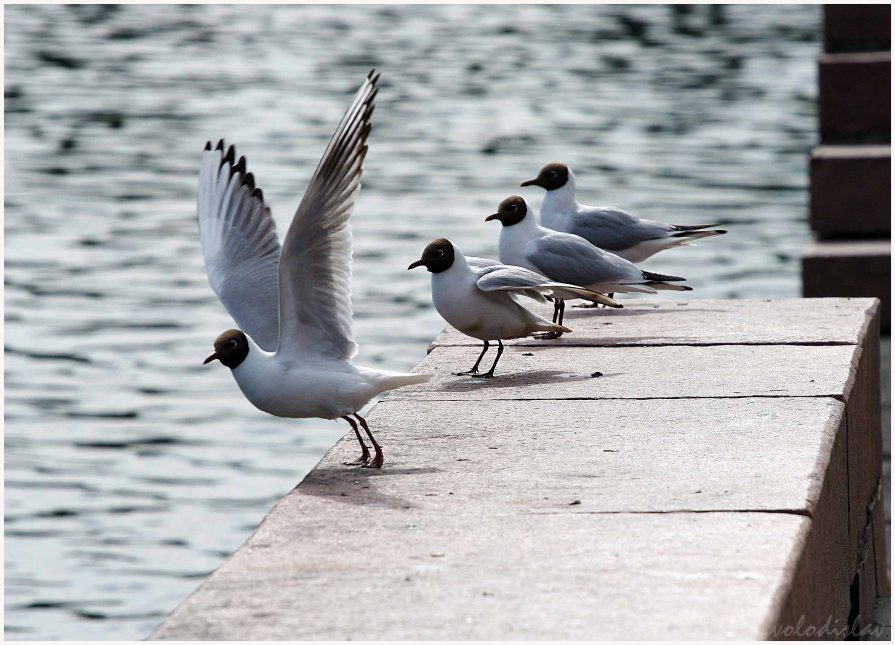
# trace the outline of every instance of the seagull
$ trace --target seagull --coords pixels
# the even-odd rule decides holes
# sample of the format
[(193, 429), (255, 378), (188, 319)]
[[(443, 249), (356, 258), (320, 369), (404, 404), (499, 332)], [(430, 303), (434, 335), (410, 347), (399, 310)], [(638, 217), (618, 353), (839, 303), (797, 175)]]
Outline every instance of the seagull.
[[(202, 251), (210, 284), (239, 328), (226, 330), (214, 342), (214, 351), (203, 363), (217, 360), (229, 368), (242, 393), (257, 409), (279, 417), (345, 419), (355, 432), (363, 453), (352, 465), (381, 468), (384, 461), (383, 450), (358, 412), (371, 398), (394, 388), (429, 381), (433, 375), (399, 373), (357, 366), (350, 363), (358, 348), (353, 339), (350, 278), (351, 234), (349, 218), (358, 193), (379, 76), (371, 71), (358, 91), (332, 137), (293, 218), (281, 249), (268, 205), (242, 157), (221, 140), (214, 148), (209, 141), (201, 157), (198, 196), (198, 221)], [(376, 453), (372, 458), (356, 424), (360, 422)]]
[[(686, 278), (663, 275), (642, 270), (629, 261), (599, 248), (577, 235), (556, 231), (540, 226), (533, 211), (522, 197), (514, 195), (502, 200), (497, 212), (486, 217), (486, 221), (497, 220), (502, 224), (499, 240), (499, 257), (501, 262), (522, 267), (541, 274), (553, 281), (577, 285), (602, 293), (631, 292), (654, 293), (658, 290), (691, 291), (692, 287), (668, 283), (682, 281)], [(565, 297), (558, 296), (555, 303), (554, 322), (562, 324)]]
[[(426, 246), (420, 259), (409, 265), (408, 270), (423, 266), (431, 273), (432, 299), (439, 314), (451, 325), (464, 334), (483, 341), (484, 345), (482, 351), (472, 368), (466, 372), (455, 372), (456, 377), (466, 375), (482, 378), (491, 378), (504, 348), (502, 340), (529, 336), (536, 332), (569, 333), (570, 329), (542, 318), (523, 307), (512, 298), (514, 294), (528, 297), (544, 302), (543, 295), (564, 296), (570, 298), (584, 298), (614, 307), (623, 306), (601, 294), (572, 285), (553, 282), (539, 274), (517, 266), (508, 266), (496, 261), (471, 256), (467, 258), (449, 239), (438, 238)], [(478, 368), (489, 348), (492, 340), (498, 340), (497, 356), (488, 372), (479, 373)]]
[(725, 234), (726, 230), (704, 230), (718, 226), (718, 224), (694, 225), (676, 225), (638, 218), (620, 209), (609, 206), (590, 206), (577, 203), (575, 195), (575, 177), (570, 167), (561, 163), (550, 163), (542, 168), (537, 178), (522, 182), (521, 186), (540, 186), (547, 191), (540, 210), (541, 222), (544, 226), (555, 230), (580, 236), (599, 248), (613, 253), (631, 262), (638, 263), (663, 250), (683, 245), (698, 239)]

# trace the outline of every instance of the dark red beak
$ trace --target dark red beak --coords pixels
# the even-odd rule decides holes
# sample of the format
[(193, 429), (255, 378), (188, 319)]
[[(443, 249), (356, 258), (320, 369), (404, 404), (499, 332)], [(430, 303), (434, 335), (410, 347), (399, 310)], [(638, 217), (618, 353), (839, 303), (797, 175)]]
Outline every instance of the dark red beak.
[(499, 213), (495, 213), (490, 215), (485, 218), (485, 221), (491, 221), (495, 219), (499, 219)]
[(538, 183), (538, 179), (536, 178), (537, 179), (533, 179), (525, 181), (520, 184), (521, 187), (525, 187), (535, 185), (539, 185)]
[(219, 355), (216, 352), (209, 356), (203, 361), (203, 365), (219, 359)]
[(416, 261), (409, 265), (407, 270), (410, 270), (421, 266), (425, 266), (425, 261), (421, 259)]

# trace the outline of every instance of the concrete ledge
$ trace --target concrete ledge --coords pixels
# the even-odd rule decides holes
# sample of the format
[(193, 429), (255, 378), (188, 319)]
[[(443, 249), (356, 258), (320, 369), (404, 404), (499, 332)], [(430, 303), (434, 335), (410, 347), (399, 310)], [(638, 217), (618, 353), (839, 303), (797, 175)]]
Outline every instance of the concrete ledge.
[(886, 142), (890, 141), (891, 99), (891, 58), (889, 52), (825, 54), (819, 58), (819, 116), (821, 140), (825, 143)]
[(805, 249), (802, 256), (802, 273), (803, 295), (808, 298), (846, 296), (879, 298), (882, 303), (881, 325), (883, 330), (890, 329), (891, 253), (891, 242), (887, 240), (868, 241), (835, 241), (815, 242)]
[(824, 20), (825, 50), (829, 52), (864, 51), (876, 51), (889, 50), (891, 46), (891, 8), (889, 4), (870, 5), (866, 4), (838, 4), (823, 6)]
[[(854, 355), (854, 346), (833, 345), (809, 346), (757, 346), (722, 345), (718, 346), (660, 346), (637, 348), (636, 353), (625, 347), (593, 347), (583, 353), (580, 347), (507, 347), (498, 368), (500, 380), (458, 379), (450, 372), (468, 369), (480, 352), (475, 347), (442, 347), (434, 349), (420, 366), (420, 370), (436, 374), (432, 382), (416, 387), (402, 389), (391, 394), (388, 400), (454, 400), (597, 399), (645, 399), (660, 398), (840, 396), (852, 377), (850, 370)], [(595, 372), (603, 373), (601, 377), (592, 377)]]
[(856, 570), (849, 544), (849, 497), (841, 492), (849, 490), (846, 422), (844, 416), (839, 416), (839, 429), (832, 436), (832, 442), (822, 451), (825, 468), (819, 467), (814, 471), (823, 477), (817, 480), (818, 492), (812, 513), (812, 521), (806, 531), (791, 583), (788, 587), (772, 636), (776, 639), (791, 640), (798, 635), (788, 632), (798, 624), (818, 626), (827, 625), (838, 632), (815, 635), (813, 637), (841, 641), (845, 635), (840, 632), (849, 627), (851, 608), (851, 585)]
[[(350, 470), (340, 463), (357, 455), (353, 434), (337, 443), (306, 478), (274, 507), (258, 529), (152, 636), (157, 639), (390, 639), (768, 639), (801, 621), (848, 621), (879, 589), (886, 556), (877, 539), (881, 503), (865, 513), (858, 537), (853, 508), (866, 508), (880, 493), (869, 409), (878, 304), (869, 300), (730, 302), (743, 318), (765, 320), (804, 306), (807, 319), (821, 318), (824, 305), (840, 325), (820, 324), (822, 332), (799, 343), (711, 345), (712, 339), (731, 338), (716, 314), (703, 314), (702, 345), (595, 346), (604, 312), (576, 311), (574, 326), (582, 346), (530, 347), (518, 343), (508, 348), (495, 381), (441, 376), (458, 360), (474, 359), (475, 347), (439, 345), (418, 369), (438, 369), (436, 383), (395, 392), (367, 415), (387, 450), (387, 465), (382, 471)], [(651, 312), (624, 309), (632, 327), (648, 331), (651, 321), (672, 337), (684, 338), (667, 325), (725, 305), (692, 301), (689, 309), (670, 302)], [(604, 365), (605, 377), (590, 377), (593, 363)], [(781, 339), (796, 331), (783, 325)]]
[(872, 235), (889, 236), (891, 228), (891, 165), (890, 148), (886, 146), (821, 146), (812, 150), (810, 166), (811, 198), (810, 212), (812, 229), (823, 237)]
[[(862, 306), (846, 298), (799, 300), (756, 301), (752, 300), (696, 300), (671, 303), (653, 299), (624, 300), (624, 309), (582, 309), (568, 305), (564, 317), (574, 332), (556, 340), (545, 341), (531, 338), (509, 341), (507, 345), (555, 347), (559, 346), (586, 347), (631, 347), (675, 345), (812, 345), (857, 344), (865, 332), (866, 321)], [(430, 346), (430, 350), (442, 346), (481, 346), (481, 342), (464, 335), (449, 327), (440, 333)], [(530, 307), (548, 318), (552, 313), (552, 306)], [(756, 306), (761, 306), (761, 317), (752, 315)]]

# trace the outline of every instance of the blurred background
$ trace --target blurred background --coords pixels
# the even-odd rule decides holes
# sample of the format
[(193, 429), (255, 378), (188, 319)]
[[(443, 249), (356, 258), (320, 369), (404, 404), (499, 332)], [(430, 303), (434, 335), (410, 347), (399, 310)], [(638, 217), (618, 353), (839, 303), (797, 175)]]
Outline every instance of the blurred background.
[(336, 422), (276, 419), (258, 412), (242, 397), (226, 368), (201, 366), (217, 333), (233, 325), (207, 283), (194, 220), (198, 157), (207, 139), (227, 138), (244, 155), (271, 204), (282, 235), (346, 103), (372, 66), (383, 73), (362, 190), (354, 215), (354, 309), (361, 364), (408, 371), (443, 325), (430, 302), (428, 273), (404, 270), (433, 237), (448, 236), (468, 254), (496, 257), (498, 224), (483, 222), (503, 197), (518, 192), (538, 206), (544, 191), (517, 186), (549, 161), (566, 161), (577, 173), (581, 202), (621, 206), (640, 216), (683, 224), (720, 222), (730, 234), (651, 258), (644, 268), (688, 277), (693, 294), (663, 293), (656, 298), (780, 298), (800, 295), (799, 252), (810, 238), (806, 217), (807, 152), (816, 141), (815, 72), (821, 17), (818, 6), (187, 6), (6, 6), (5, 11), (5, 297), (6, 637), (13, 639), (141, 639), (247, 537), (273, 503), (293, 487), (347, 428)]

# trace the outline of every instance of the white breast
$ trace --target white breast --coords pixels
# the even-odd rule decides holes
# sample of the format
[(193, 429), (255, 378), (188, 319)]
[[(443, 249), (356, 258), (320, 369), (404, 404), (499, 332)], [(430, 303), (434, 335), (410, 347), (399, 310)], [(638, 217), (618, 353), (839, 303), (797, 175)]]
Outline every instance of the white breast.
[(476, 285), (478, 275), (467, 267), (455, 265), (442, 273), (432, 273), (432, 298), (437, 311), (450, 325), (468, 336), (482, 340), (508, 339), (526, 336), (531, 332), (529, 318), (518, 304), (505, 292), (481, 292)]
[(499, 238), (499, 259), (504, 264), (520, 266), (540, 274), (541, 273), (526, 257), (527, 247), (536, 234), (530, 227), (524, 226), (525, 221), (512, 226), (503, 226)]
[(257, 408), (272, 415), (291, 418), (307, 418), (316, 417), (329, 419), (341, 417), (361, 409), (377, 392), (371, 383), (367, 382), (354, 366), (343, 361), (324, 361), (316, 359), (304, 364), (300, 359), (284, 360), (274, 354), (252, 349), (244, 361), (232, 371), (235, 380), (246, 398)]
[(579, 206), (575, 199), (574, 187), (567, 183), (563, 188), (547, 192), (540, 208), (540, 221), (541, 225), (557, 231), (568, 232), (571, 219), (575, 216)]

